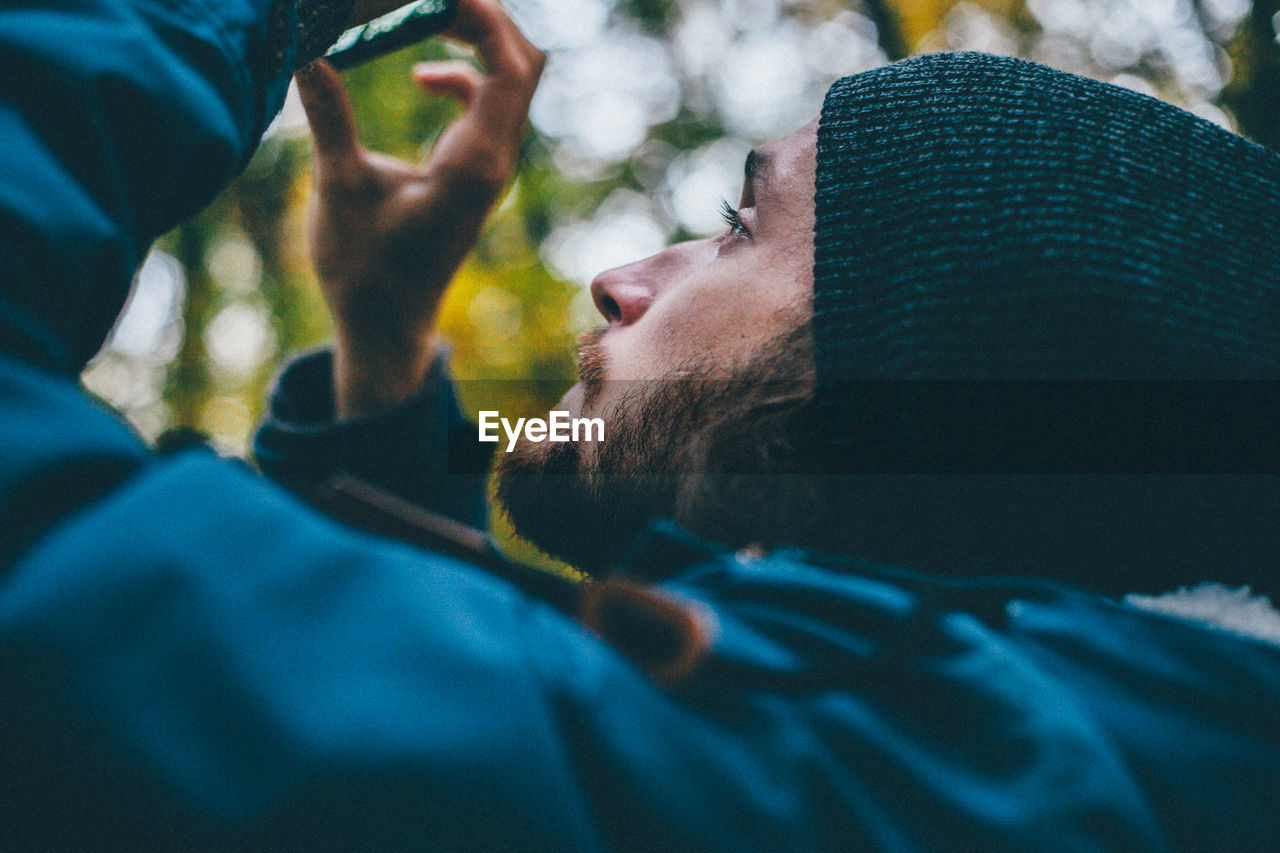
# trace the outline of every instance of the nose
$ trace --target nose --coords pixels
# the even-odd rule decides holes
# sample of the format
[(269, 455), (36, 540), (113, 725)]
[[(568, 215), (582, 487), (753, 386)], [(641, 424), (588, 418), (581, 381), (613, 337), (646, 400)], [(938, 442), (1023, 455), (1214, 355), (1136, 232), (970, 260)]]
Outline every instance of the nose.
[(591, 283), (590, 290), (595, 306), (609, 324), (629, 325), (639, 320), (653, 301), (654, 295), (652, 287), (646, 284), (641, 267), (644, 261), (600, 273)]
[(689, 241), (673, 245), (646, 259), (601, 273), (592, 282), (590, 288), (595, 306), (610, 324), (629, 325), (639, 320), (663, 290), (668, 289), (698, 264), (703, 254), (700, 250), (704, 241)]

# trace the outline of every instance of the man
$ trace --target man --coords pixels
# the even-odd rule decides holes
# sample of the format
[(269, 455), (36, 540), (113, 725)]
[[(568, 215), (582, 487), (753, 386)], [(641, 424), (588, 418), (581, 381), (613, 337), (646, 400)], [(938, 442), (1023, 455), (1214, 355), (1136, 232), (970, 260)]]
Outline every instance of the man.
[[(598, 276), (591, 291), (607, 326), (583, 340), (580, 382), (558, 408), (603, 419), (607, 441), (522, 443), (499, 457), (499, 499), (523, 535), (580, 567), (604, 575), (654, 517), (666, 517), (725, 546), (802, 545), (955, 575), (1026, 574), (1076, 582), (1106, 593), (1159, 592), (1209, 579), (1276, 590), (1271, 555), (1280, 549), (1280, 505), (1271, 432), (1253, 427), (1263, 411), (1280, 415), (1267, 382), (1178, 386), (1180, 380), (1271, 379), (1280, 373), (1280, 333), (1270, 249), (1277, 234), (1275, 157), (1167, 105), (1016, 62), (971, 56), (930, 58), (846, 82), (829, 97), (822, 134), (816, 122), (750, 154), (739, 210), (727, 209), (727, 231)], [(361, 152), (338, 77), (317, 67), (301, 80), (319, 152), (318, 269), (338, 323), (333, 380), (321, 354), (284, 377), (277, 416), (259, 437), (259, 457), (277, 477), (313, 486), (333, 471), (353, 467), (421, 503), (444, 509), (442, 440), (427, 442), (426, 403), (385, 414), (418, 390), (435, 353), (431, 314), (461, 254), (436, 250), (447, 208), (428, 193), (415, 198), (418, 219), (407, 223), (402, 200), (385, 235), (368, 233), (383, 214), (367, 194), (354, 200), (344, 181), (399, 181), (411, 170)], [(382, 413), (383, 436), (346, 439), (323, 427), (335, 392), (339, 415)], [(421, 69), (418, 82), (467, 96), (484, 81), (442, 83), (441, 70)], [(519, 128), (509, 123), (485, 140), (504, 142), (503, 162), (514, 162)], [(823, 206), (817, 237), (824, 273), (815, 284), (815, 177)], [(427, 169), (447, 169), (465, 125)], [(298, 407), (321, 416), (309, 432), (289, 416)], [(1070, 380), (1056, 398), (1035, 380)]]
[[(7, 157), (0, 161), (0, 240), (11, 263), (3, 276), (5, 353), (0, 359), (0, 497), (7, 509), (0, 565), (0, 721), (0, 835), (6, 848), (321, 848), (682, 849), (1207, 847), (1264, 848), (1276, 837), (1278, 650), (1260, 642), (1149, 614), (1046, 582), (951, 581), (848, 559), (835, 570), (794, 551), (756, 558), (720, 552), (665, 526), (627, 557), (625, 569), (671, 576), (647, 594), (695, 612), (709, 643), (698, 669), (666, 689), (576, 622), (462, 561), (344, 529), (238, 466), (196, 449), (157, 458), (77, 391), (71, 377), (105, 331), (146, 241), (199, 204), (241, 162), (281, 98), (296, 38), (262, 2), (189, 6), (133, 0), (7, 5), (0, 40), (19, 72), (0, 81)], [(323, 432), (335, 453), (359, 454), (346, 437), (385, 438), (407, 409), (448, 401), (439, 361), (426, 356), (401, 389), (381, 398), (409, 357), (376, 379), (385, 353), (363, 347), (390, 318), (412, 319), (393, 349), (411, 356), (433, 352), (417, 334), (434, 298), (429, 287), (416, 309), (374, 298), (374, 315), (342, 307), (342, 276), (320, 263), (340, 327), (335, 363), (337, 424), (300, 415), (273, 428), (305, 431), (264, 456), (267, 465), (302, 475), (312, 462), (288, 456)], [(455, 33), (476, 44), (489, 69), (485, 78), (428, 69), (426, 82), (456, 89), (472, 106), (454, 141), (480, 123), (455, 178), (470, 191), (496, 192), (505, 161), (488, 131), (519, 126), (523, 117), (489, 112), (503, 89), (521, 110), (539, 64), (494, 5), (464, 2)], [(414, 235), (423, 195), (450, 185), (321, 154), (321, 171), (349, 163), (351, 199), (397, 197), (409, 228), (379, 237)], [(621, 369), (628, 298), (618, 277), (601, 285), (622, 324), (601, 337), (606, 371)], [(756, 346), (796, 321), (793, 290), (777, 294), (781, 329), (762, 322), (734, 354), (754, 363)], [(673, 250), (658, 263), (689, 274), (712, 257), (705, 245)], [(815, 300), (828, 269), (821, 201), (816, 215)], [(354, 241), (401, 258), (419, 242)], [(822, 404), (825, 357), (817, 335), (816, 400)], [(465, 208), (444, 228), (475, 226)], [(740, 229), (757, 230), (746, 198)]]

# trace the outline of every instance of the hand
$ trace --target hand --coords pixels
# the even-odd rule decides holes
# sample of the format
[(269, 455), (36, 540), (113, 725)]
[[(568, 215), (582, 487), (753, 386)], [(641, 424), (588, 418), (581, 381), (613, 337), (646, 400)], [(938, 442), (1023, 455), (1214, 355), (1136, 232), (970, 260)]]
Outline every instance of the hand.
[(409, 398), (419, 389), (434, 356), (434, 322), (445, 289), (478, 237), (485, 218), (515, 170), (529, 105), (544, 63), (544, 55), (528, 43), (494, 0), (460, 0), (456, 21), (444, 35), (474, 46), (485, 67), (483, 74), (464, 62), (427, 63), (415, 67), (414, 79), (423, 90), (453, 96), (464, 106), (464, 113), (446, 129), (425, 165), (417, 168), (360, 147), (351, 104), (338, 73), (321, 60), (297, 73), (298, 89), (312, 129), (316, 188), (310, 226), (313, 263), (335, 321), (335, 404), (338, 417), (374, 412)]

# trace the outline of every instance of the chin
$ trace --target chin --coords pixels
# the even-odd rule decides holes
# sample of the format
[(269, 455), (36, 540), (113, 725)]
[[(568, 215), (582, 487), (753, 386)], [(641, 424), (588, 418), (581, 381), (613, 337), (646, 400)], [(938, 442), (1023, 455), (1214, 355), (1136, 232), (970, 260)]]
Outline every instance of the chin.
[[(659, 514), (670, 504), (661, 485), (666, 479), (640, 475), (619, 475), (617, 461), (609, 456), (600, 442), (531, 442), (521, 439), (511, 453), (501, 453), (496, 472), (496, 497), (517, 533), (544, 551), (593, 576), (607, 572), (654, 515)], [(579, 396), (572, 388), (559, 405), (573, 413), (573, 397)], [(605, 435), (620, 440), (621, 447), (634, 447), (623, 435)], [(606, 418), (606, 430), (616, 426)]]
[(597, 514), (589, 496), (588, 479), (581, 469), (578, 449), (574, 444), (533, 443), (521, 439), (511, 453), (501, 455), (496, 471), (496, 496), (517, 534), (552, 556), (561, 559), (590, 574), (602, 572), (614, 558), (608, 547), (608, 538), (590, 517)]

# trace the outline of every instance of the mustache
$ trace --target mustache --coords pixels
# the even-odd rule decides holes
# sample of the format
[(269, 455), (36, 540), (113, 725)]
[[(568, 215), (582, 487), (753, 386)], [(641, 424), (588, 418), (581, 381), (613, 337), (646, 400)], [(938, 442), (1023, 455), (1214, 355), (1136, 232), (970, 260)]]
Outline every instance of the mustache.
[(585, 388), (585, 401), (589, 402), (597, 395), (603, 384), (606, 370), (606, 356), (601, 341), (608, 328), (601, 326), (587, 331), (579, 336), (576, 347), (579, 377)]

